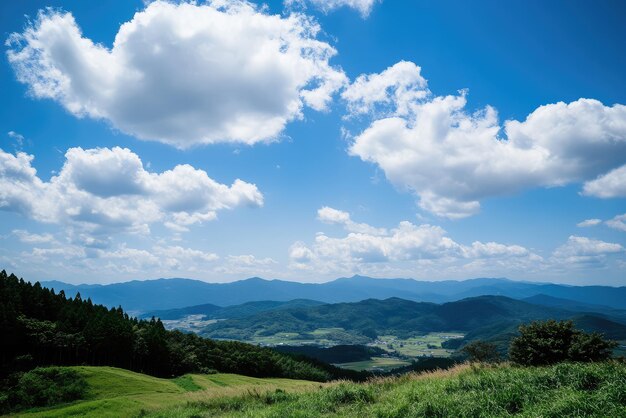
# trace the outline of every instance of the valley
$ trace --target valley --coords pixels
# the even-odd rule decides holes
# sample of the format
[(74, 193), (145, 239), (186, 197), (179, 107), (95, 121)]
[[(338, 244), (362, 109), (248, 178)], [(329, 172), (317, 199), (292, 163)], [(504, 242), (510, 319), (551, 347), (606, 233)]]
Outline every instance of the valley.
[[(364, 346), (379, 350), (363, 358), (335, 360), (323, 355), (324, 360), (349, 370), (364, 370), (379, 373), (409, 366), (414, 361), (425, 358), (461, 358), (459, 349), (473, 341), (482, 340), (495, 344), (502, 356), (506, 355), (507, 347), (519, 324), (533, 320), (550, 319), (569, 319), (586, 332), (598, 332), (620, 342), (622, 347), (626, 341), (626, 323), (623, 310), (598, 308), (598, 312), (586, 312), (587, 306), (556, 298), (533, 298), (539, 301), (548, 301), (550, 306), (499, 296), (488, 295), (467, 298), (452, 302), (442, 303), (417, 302), (398, 298), (374, 299), (345, 303), (325, 303), (309, 300), (277, 302), (262, 301), (224, 307), (204, 305), (149, 314), (163, 315), (164, 324), (171, 329), (178, 329), (214, 339), (240, 341), (281, 350), (286, 347), (291, 353), (311, 355), (311, 346), (323, 349), (338, 346)], [(624, 350), (618, 347), (615, 352), (620, 354)], [(575, 311), (574, 306), (585, 311)]]

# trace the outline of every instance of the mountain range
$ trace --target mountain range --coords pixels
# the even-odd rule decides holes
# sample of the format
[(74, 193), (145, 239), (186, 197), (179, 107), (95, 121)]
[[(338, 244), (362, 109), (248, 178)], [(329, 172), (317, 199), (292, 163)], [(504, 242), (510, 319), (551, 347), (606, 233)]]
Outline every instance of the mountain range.
[(277, 280), (267, 280), (255, 277), (230, 283), (209, 283), (197, 280), (179, 278), (133, 281), (103, 285), (84, 284), (73, 285), (57, 281), (41, 282), (42, 286), (65, 292), (70, 297), (80, 291), (82, 298), (91, 298), (93, 302), (112, 307), (120, 306), (134, 314), (157, 310), (166, 310), (206, 304), (222, 307), (237, 305), (253, 301), (290, 301), (296, 299), (307, 299), (327, 303), (356, 302), (372, 298), (381, 299), (396, 297), (411, 301), (442, 303), (483, 295), (498, 295), (516, 299), (537, 298), (535, 302), (547, 306), (562, 300), (583, 305), (592, 309), (626, 309), (626, 287), (594, 286), (577, 286), (515, 281), (498, 278), (481, 278), (458, 281), (454, 280), (438, 281), (421, 281), (410, 279), (381, 279), (358, 276), (340, 278), (329, 282), (316, 284)]

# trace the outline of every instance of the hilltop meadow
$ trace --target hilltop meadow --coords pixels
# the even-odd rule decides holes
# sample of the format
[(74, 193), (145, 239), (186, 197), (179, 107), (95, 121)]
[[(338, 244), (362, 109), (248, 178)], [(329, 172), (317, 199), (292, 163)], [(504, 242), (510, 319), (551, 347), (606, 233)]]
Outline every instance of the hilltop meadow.
[(462, 364), (450, 369), (419, 374), (411, 373), (396, 377), (378, 377), (362, 383), (343, 381), (319, 383), (286, 379), (262, 379), (231, 375), (188, 375), (175, 379), (160, 379), (118, 369), (102, 367), (71, 367), (89, 384), (82, 399), (63, 405), (34, 410), (17, 416), (32, 417), (54, 417), (77, 416), (177, 418), (206, 417), (387, 417), (530, 417), (617, 417), (626, 415), (626, 364), (614, 361), (586, 364), (564, 363), (547, 367), (517, 367), (506, 364), (491, 366)]

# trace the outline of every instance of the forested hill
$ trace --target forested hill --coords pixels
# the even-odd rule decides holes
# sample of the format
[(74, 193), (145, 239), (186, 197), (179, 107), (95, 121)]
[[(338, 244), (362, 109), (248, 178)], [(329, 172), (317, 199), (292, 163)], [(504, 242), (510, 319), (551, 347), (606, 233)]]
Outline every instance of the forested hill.
[(550, 319), (573, 319), (584, 331), (604, 333), (611, 338), (626, 339), (626, 325), (614, 321), (597, 315), (582, 314), (556, 308), (536, 305), (501, 296), (480, 296), (442, 304), (417, 302), (395, 298), (383, 300), (371, 299), (354, 303), (327, 304), (319, 306), (277, 310), (235, 319), (224, 320), (207, 326), (201, 334), (214, 338), (225, 338), (246, 341), (258, 335), (273, 335), (280, 332), (306, 334), (314, 331), (319, 328), (340, 328), (354, 337), (373, 339), (381, 335), (393, 335), (406, 338), (419, 333), (446, 331), (458, 331), (467, 332), (485, 339), (495, 338), (501, 333), (516, 329), (519, 324), (533, 320)]
[(346, 376), (345, 372), (324, 364), (297, 358), (268, 349), (238, 342), (215, 341), (190, 334), (165, 330), (160, 320), (140, 320), (131, 317), (120, 308), (109, 308), (82, 299), (79, 294), (69, 299), (62, 291), (57, 294), (51, 290), (41, 287), (39, 283), (32, 284), (2, 270), (0, 276), (0, 372), (4, 376), (12, 372), (26, 370), (43, 365), (75, 365), (79, 364), (116, 366), (157, 376), (175, 376), (190, 372), (204, 372), (217, 371), (261, 377), (285, 377), (320, 381)]

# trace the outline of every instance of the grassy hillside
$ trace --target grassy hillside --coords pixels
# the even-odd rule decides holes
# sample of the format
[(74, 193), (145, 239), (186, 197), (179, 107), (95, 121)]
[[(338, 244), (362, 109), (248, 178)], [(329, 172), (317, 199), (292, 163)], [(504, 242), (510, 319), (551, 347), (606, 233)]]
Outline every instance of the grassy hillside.
[(232, 374), (217, 374), (207, 375), (191, 374), (172, 379), (163, 379), (112, 367), (71, 367), (70, 369), (78, 371), (85, 379), (88, 385), (86, 399), (66, 405), (26, 412), (18, 415), (28, 417), (57, 417), (80, 416), (117, 417), (139, 416), (144, 411), (148, 411), (212, 399), (237, 396), (259, 389), (266, 390), (302, 391), (319, 388), (321, 384), (312, 382), (286, 379), (256, 378)]
[(437, 372), (421, 375), (406, 375), (399, 378), (382, 378), (366, 384), (340, 383), (313, 392), (294, 394), (275, 391), (254, 392), (237, 398), (222, 398), (170, 408), (150, 414), (151, 417), (212, 417), (216, 416), (277, 417), (354, 417), (475, 417), (525, 416), (530, 417), (566, 417), (596, 416), (611, 417), (626, 416), (626, 366), (615, 362), (590, 364), (564, 364), (543, 368), (521, 368), (505, 366), (474, 369), (466, 365), (444, 372)]
[(30, 417), (96, 416), (101, 417), (212, 417), (216, 416), (279, 417), (291, 416), (304, 417), (331, 416), (348, 417), (354, 416), (367, 417), (446, 416), (466, 417), (527, 416), (560, 417), (565, 416), (626, 416), (626, 364), (613, 361), (602, 363), (572, 364), (564, 363), (549, 367), (514, 367), (506, 365), (491, 367), (475, 367), (461, 365), (447, 371), (375, 379), (363, 384), (340, 382), (322, 384), (313, 382), (283, 379), (262, 379), (230, 374), (199, 375), (192, 374), (173, 379), (162, 379), (110, 367), (71, 367), (87, 381), (88, 390), (84, 400), (49, 408), (23, 412), (15, 416)]

